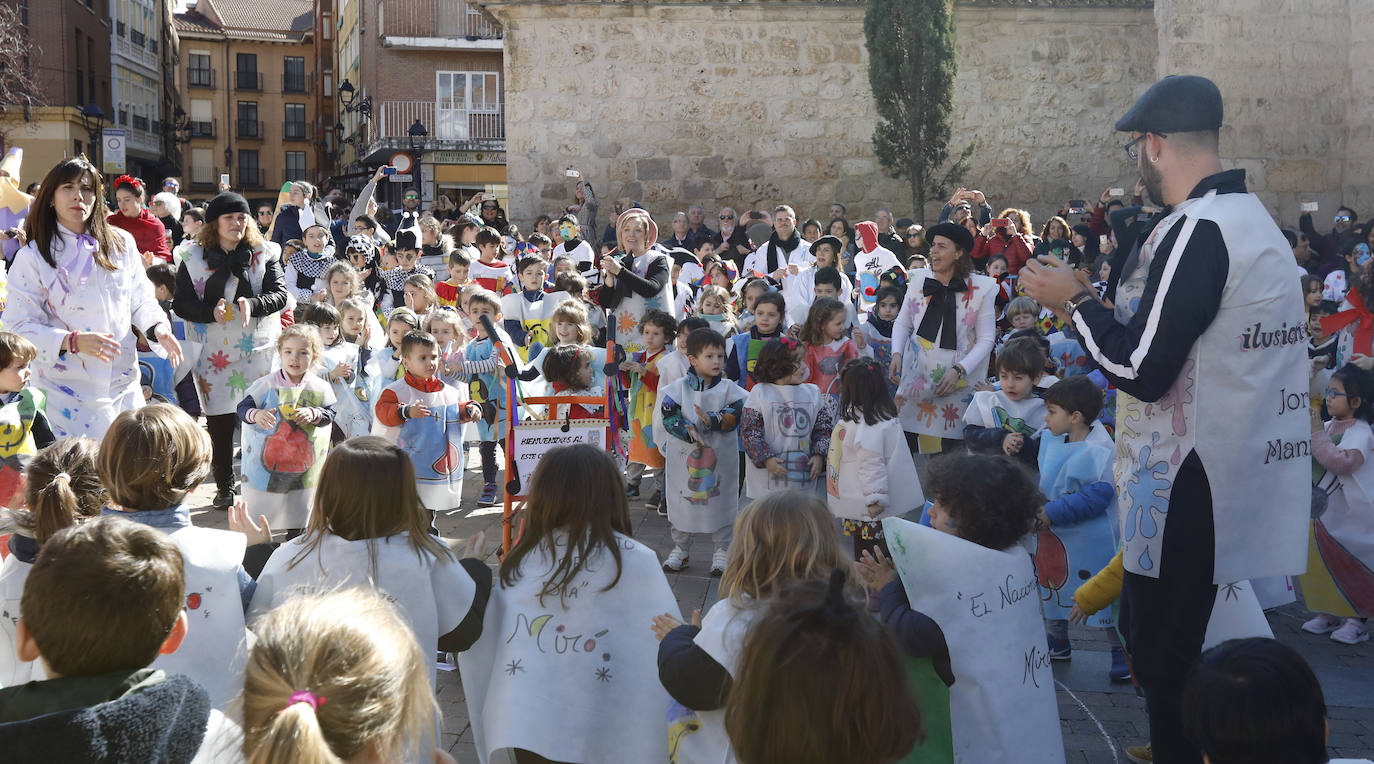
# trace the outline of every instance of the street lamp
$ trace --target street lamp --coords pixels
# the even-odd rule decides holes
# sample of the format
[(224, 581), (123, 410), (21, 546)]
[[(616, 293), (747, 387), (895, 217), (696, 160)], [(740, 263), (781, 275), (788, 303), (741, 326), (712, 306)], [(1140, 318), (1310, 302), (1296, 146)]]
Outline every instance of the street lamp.
[(372, 107), (372, 100), (370, 96), (359, 97), (355, 88), (349, 80), (345, 79), (340, 84), (338, 88), (340, 101), (346, 113), (358, 113), (363, 120), (370, 119)]
[(105, 116), (103, 111), (93, 100), (80, 109), (83, 126), (86, 130), (88, 135), (88, 144), (91, 151), (91, 160), (98, 170), (102, 167), (99, 162), (100, 134), (102, 130)]
[(423, 199), (424, 193), (421, 160), (428, 133), (422, 122), (417, 118), (407, 131), (409, 144), (413, 160), (414, 184)]

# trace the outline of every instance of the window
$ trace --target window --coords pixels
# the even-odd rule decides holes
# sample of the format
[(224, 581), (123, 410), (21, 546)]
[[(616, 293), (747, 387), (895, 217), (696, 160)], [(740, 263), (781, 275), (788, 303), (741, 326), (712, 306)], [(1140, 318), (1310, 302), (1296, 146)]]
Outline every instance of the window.
[(305, 62), (303, 57), (287, 56), (284, 61), (282, 92), (299, 93), (306, 93), (306, 85)]
[(256, 54), (238, 53), (236, 57), (236, 89), (256, 91), (261, 90), (261, 78), (258, 71)]
[(289, 181), (301, 179), (307, 177), (306, 158), (306, 152), (302, 151), (286, 151), (285, 174), (286, 172), (285, 180)]
[(215, 165), (212, 148), (193, 148), (191, 152), (190, 165), (190, 179), (192, 184), (210, 184), (215, 182)]
[(213, 87), (213, 73), (210, 66), (210, 54), (191, 52), (188, 59), (188, 85), (192, 87)]
[(214, 136), (213, 110), (211, 99), (191, 99), (189, 116), (191, 135), (196, 136), (206, 137)]
[(237, 133), (239, 137), (249, 137), (258, 138), (262, 136), (261, 124), (258, 120), (258, 103), (239, 101), (237, 105)]
[[(486, 123), (494, 120), (489, 117), (474, 122), (468, 118), (474, 114), (499, 114), (501, 109), (499, 76), (498, 72), (436, 72), (436, 123), (434, 134), (437, 139), (462, 139), (491, 137), (484, 134), (487, 130)], [(473, 135), (473, 123), (478, 125), (478, 135)]]
[(332, 40), (332, 33), (333, 27), (331, 15), (325, 12), (322, 16), (322, 38), (324, 41), (328, 41)]
[(284, 138), (290, 140), (304, 140), (306, 136), (306, 128), (305, 105), (288, 103), (284, 105), (286, 119), (284, 123)]
[(239, 149), (237, 170), (239, 186), (251, 188), (260, 186), (262, 182), (259, 165), (259, 152), (255, 149)]

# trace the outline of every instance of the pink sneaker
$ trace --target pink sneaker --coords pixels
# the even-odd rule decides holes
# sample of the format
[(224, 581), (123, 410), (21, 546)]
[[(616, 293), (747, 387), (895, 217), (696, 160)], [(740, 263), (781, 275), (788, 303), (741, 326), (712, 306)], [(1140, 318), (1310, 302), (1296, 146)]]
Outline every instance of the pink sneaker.
[(1359, 620), (1354, 618), (1347, 618), (1342, 626), (1331, 633), (1331, 639), (1338, 642), (1349, 645), (1354, 645), (1370, 640), (1370, 635)]
[(1328, 614), (1320, 613), (1313, 618), (1305, 622), (1301, 627), (1303, 631), (1313, 634), (1322, 635), (1328, 634), (1337, 630), (1342, 625), (1342, 619)]

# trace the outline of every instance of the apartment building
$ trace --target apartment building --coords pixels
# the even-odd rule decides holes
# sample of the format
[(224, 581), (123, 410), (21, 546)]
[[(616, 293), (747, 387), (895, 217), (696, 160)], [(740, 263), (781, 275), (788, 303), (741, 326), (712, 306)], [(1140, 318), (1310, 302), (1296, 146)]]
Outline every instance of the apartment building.
[(200, 0), (174, 19), (181, 46), (181, 76), (190, 124), (189, 141), (184, 149), (185, 182), (191, 194), (213, 193), (221, 174), (229, 174), (231, 186), (252, 197), (273, 198), (282, 183), (293, 179), (321, 181), (320, 150), (328, 148), (317, 115), (316, 87), (319, 74), (315, 61), (313, 0)]
[(389, 0), (385, 4), (355, 0), (332, 0), (338, 6), (334, 69), (339, 79), (339, 119), (335, 126), (340, 138), (340, 186), (359, 188), (376, 166), (389, 163), (397, 153), (418, 157), (419, 173), (411, 172), (411, 180), (391, 183), (378, 192), (382, 199), (398, 206), (402, 187), (417, 184), (426, 203), (442, 192), (456, 201), (482, 189), (505, 193), (505, 126), (502, 76), (504, 35), (501, 27), (477, 7), (461, 0)]

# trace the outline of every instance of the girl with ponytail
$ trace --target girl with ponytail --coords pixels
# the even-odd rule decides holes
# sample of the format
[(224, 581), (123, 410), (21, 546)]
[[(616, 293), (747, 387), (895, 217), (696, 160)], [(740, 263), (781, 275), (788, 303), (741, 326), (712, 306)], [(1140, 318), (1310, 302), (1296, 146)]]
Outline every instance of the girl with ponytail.
[[(347, 589), (321, 596), (299, 595), (280, 604), (255, 624), (256, 641), (249, 656), (243, 687), (243, 757), (250, 764), (335, 764), (348, 761), (417, 761), (421, 739), (432, 737), (440, 718), (429, 683), (427, 662), (405, 619), (377, 591)], [(453, 763), (453, 759), (436, 748), (432, 761)]]
[[(42, 543), (56, 532), (100, 514), (107, 498), (96, 467), (97, 442), (88, 438), (67, 438), (55, 442), (35, 455), (29, 462), (26, 470), (25, 509), (12, 511), (4, 524), (13, 533), (8, 543), (10, 553), (0, 567), (0, 610), (17, 615), (26, 579)], [(13, 648), (3, 650), (3, 645), (13, 645), (16, 620), (0, 617), (0, 686), (8, 687), (47, 678), (39, 662), (19, 661)]]

